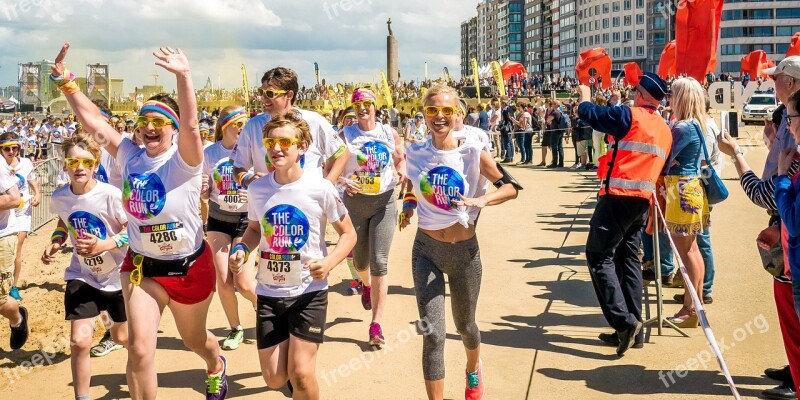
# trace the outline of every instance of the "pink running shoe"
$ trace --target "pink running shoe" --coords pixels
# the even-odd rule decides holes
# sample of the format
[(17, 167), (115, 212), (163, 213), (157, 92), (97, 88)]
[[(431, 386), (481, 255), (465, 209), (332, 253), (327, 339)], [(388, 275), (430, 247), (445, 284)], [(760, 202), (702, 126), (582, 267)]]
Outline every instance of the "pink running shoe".
[(466, 377), (465, 400), (478, 400), (482, 399), (485, 392), (485, 388), (484, 383), (482, 377), (482, 361), (479, 360), (479, 366), (475, 372), (466, 372)]
[(369, 344), (372, 346), (376, 346), (379, 348), (385, 344), (384, 336), (382, 334), (382, 330), (380, 324), (374, 322), (370, 324), (369, 331)]

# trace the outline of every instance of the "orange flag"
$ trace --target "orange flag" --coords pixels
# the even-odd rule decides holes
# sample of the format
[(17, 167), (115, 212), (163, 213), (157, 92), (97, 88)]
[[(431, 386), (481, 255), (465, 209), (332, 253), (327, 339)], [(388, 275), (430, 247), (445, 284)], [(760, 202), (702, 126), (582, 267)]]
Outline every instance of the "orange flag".
[(756, 50), (741, 58), (740, 77), (745, 73), (749, 73), (751, 79), (756, 79), (760, 76), (765, 79), (769, 78), (769, 76), (763, 73), (763, 70), (770, 67), (770, 60), (768, 60), (766, 52), (762, 50)]
[(669, 77), (676, 76), (676, 44), (675, 39), (666, 44), (662, 52), (657, 72), (657, 75), (663, 79), (667, 80)]
[(642, 72), (640, 67), (639, 67), (638, 63), (634, 62), (629, 62), (624, 65), (625, 78), (625, 82), (627, 86), (634, 86), (638, 85), (640, 77), (642, 76)]
[(686, 2), (684, 7), (679, 7), (676, 16), (676, 72), (680, 74), (685, 73), (701, 82), (705, 80), (706, 73), (714, 70), (716, 66), (716, 52), (719, 35), (723, 0), (695, 0)]
[(800, 32), (798, 32), (793, 35), (791, 39), (790, 46), (786, 54), (786, 57), (793, 56), (800, 56)]
[[(583, 51), (578, 57), (575, 69), (578, 78), (582, 85), (590, 85), (590, 70), (595, 68), (596, 72), (594, 77), (596, 86), (600, 87), (601, 83), (603, 88), (608, 88), (612, 86), (611, 77), (611, 72), (612, 60), (604, 48), (594, 48)], [(598, 80), (602, 76), (602, 83)]]

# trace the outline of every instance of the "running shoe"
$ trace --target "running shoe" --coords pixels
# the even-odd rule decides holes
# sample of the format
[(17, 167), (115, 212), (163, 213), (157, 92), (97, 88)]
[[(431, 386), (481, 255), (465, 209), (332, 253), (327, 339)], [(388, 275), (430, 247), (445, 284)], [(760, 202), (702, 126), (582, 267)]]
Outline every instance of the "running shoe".
[(28, 313), (25, 307), (20, 306), (19, 309), (20, 315), (21, 313), (22, 320), (19, 326), (10, 328), (10, 345), (11, 349), (16, 350), (22, 347), (27, 341), (29, 335), (28, 322)]
[(220, 358), (223, 364), (222, 370), (215, 374), (208, 374), (205, 382), (207, 387), (206, 394), (206, 400), (224, 400), (226, 397), (228, 387), (226, 374), (227, 364), (225, 357), (220, 354)]
[(234, 328), (229, 333), (225, 339), (223, 340), (222, 349), (227, 350), (236, 350), (243, 341), (243, 330), (238, 329)]
[(466, 372), (466, 377), (465, 400), (478, 400), (482, 399), (485, 392), (485, 388), (484, 383), (482, 377), (482, 361), (479, 360), (479, 364), (477, 370), (474, 372)]
[(352, 280), (351, 279), (350, 286), (347, 291), (347, 294), (350, 295), (362, 294), (363, 290), (363, 283), (359, 280), (355, 279), (357, 280)]
[(371, 287), (367, 286), (363, 286), (362, 292), (361, 295), (361, 299), (362, 305), (365, 310), (370, 310), (372, 309), (371, 300)]
[(90, 355), (93, 357), (101, 357), (106, 355), (113, 351), (123, 348), (123, 346), (114, 342), (112, 338), (109, 330), (106, 330), (103, 336), (97, 345), (93, 346), (90, 350)]
[(9, 292), (9, 296), (13, 298), (18, 301), (21, 301), (22, 299), (21, 294), (20, 296), (18, 287), (14, 286), (12, 286)]
[(379, 323), (374, 322), (370, 324), (369, 331), (369, 345), (374, 346), (380, 347), (379, 348), (385, 344), (385, 340), (383, 334), (382, 336), (382, 331), (381, 327)]

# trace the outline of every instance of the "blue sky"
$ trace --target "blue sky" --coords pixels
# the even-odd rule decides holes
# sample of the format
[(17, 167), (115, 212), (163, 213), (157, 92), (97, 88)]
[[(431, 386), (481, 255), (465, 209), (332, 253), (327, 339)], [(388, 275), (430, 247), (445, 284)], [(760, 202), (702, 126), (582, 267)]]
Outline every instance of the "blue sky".
[(428, 62), (429, 76), (439, 76), (446, 65), (453, 75), (458, 75), (460, 58), (460, 22), (475, 15), (475, 2), (470, 0), (406, 1), (371, 0), (302, 0), (288, 1), (246, 0), (72, 0), (68, 1), (40, 0), (0, 0), (0, 87), (15, 84), (17, 80), (17, 64), (54, 58), (63, 42), (70, 41), (72, 46), (67, 61), (79, 76), (85, 74), (85, 64), (107, 63), (112, 78), (125, 78), (125, 92), (131, 92), (135, 86), (154, 83), (153, 73), (159, 73), (159, 82), (169, 89), (174, 87), (174, 79), (154, 64), (151, 52), (161, 45), (181, 47), (190, 59), (196, 86), (203, 87), (208, 77), (228, 88), (241, 86), (240, 64), (246, 64), (250, 86), (254, 86), (267, 69), (280, 65), (296, 69), (302, 86), (314, 84), (313, 62), (319, 62), (321, 75), (330, 82), (372, 80), (386, 67), (386, 20), (391, 16), (393, 31), (400, 44), (400, 70), (402, 79), (423, 79), (424, 63)]

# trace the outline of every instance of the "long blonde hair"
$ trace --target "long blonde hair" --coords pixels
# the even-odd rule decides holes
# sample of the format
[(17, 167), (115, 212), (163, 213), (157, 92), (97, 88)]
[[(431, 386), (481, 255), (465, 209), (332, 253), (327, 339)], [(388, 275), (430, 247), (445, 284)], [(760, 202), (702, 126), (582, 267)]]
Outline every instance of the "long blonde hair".
[(693, 118), (697, 120), (702, 130), (701, 135), (704, 135), (707, 130), (707, 125), (706, 123), (708, 115), (706, 111), (705, 94), (702, 86), (698, 81), (691, 77), (686, 77), (675, 80), (671, 86), (672, 96), (670, 102), (671, 107), (675, 115), (675, 122), (689, 121)]

